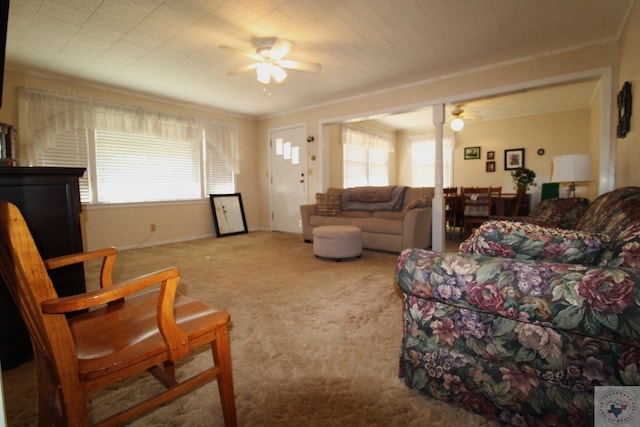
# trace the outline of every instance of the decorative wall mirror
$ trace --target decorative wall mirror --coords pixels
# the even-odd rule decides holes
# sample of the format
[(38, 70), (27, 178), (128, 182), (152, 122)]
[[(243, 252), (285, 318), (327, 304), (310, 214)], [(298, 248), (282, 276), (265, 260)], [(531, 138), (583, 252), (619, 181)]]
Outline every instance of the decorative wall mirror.
[(248, 233), (246, 221), (241, 195), (240, 193), (235, 193), (231, 194), (210, 194), (210, 199), (214, 222), (216, 236), (219, 237)]

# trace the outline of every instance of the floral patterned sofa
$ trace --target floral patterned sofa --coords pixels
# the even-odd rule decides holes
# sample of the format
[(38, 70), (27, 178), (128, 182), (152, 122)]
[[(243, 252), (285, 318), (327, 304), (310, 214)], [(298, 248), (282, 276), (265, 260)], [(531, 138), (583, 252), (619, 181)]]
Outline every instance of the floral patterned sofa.
[(458, 253), (439, 253), (418, 249), (405, 249), (398, 258), (396, 277), (404, 296), (404, 331), (399, 373), (408, 386), (422, 393), (457, 405), (502, 423), (520, 426), (587, 426), (593, 424), (594, 387), (605, 385), (640, 385), (640, 187), (624, 187), (602, 195), (591, 204), (573, 231), (509, 221), (488, 221), (462, 244)]
[(496, 217), (492, 217), (492, 219), (506, 219), (514, 221), (526, 222), (549, 227), (555, 227), (567, 229), (574, 229), (582, 216), (583, 216), (590, 204), (589, 200), (585, 198), (552, 198), (541, 201), (526, 217), (508, 217), (504, 218)]

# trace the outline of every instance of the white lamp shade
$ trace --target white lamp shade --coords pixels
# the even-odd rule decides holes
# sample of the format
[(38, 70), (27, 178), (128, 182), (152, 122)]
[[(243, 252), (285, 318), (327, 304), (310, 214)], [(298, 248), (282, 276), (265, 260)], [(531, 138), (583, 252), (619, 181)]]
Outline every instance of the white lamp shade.
[(591, 156), (590, 154), (572, 154), (570, 155), (555, 156), (553, 160), (553, 173), (551, 178), (551, 182), (572, 182), (570, 183), (591, 181), (594, 179), (593, 174)]

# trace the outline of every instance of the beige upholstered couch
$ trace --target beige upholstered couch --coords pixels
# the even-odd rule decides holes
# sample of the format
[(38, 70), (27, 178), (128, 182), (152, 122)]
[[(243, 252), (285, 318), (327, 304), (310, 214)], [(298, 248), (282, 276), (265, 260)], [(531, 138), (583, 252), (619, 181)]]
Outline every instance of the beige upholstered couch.
[(352, 225), (361, 229), (363, 247), (397, 253), (406, 248), (427, 248), (431, 247), (432, 202), (434, 191), (432, 187), (419, 188), (395, 186), (387, 187), (360, 187), (345, 189), (331, 188), (325, 193), (316, 193), (316, 204), (304, 205), (300, 207), (302, 224), (303, 237), (306, 242), (313, 242), (313, 228), (325, 225)]

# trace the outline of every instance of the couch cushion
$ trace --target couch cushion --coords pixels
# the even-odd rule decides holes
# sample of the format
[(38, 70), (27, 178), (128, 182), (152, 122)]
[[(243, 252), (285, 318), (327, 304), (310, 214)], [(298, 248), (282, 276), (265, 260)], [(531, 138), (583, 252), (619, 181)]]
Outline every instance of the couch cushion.
[(609, 234), (614, 233), (626, 227), (629, 222), (640, 220), (640, 187), (623, 187), (606, 193), (600, 196), (592, 202), (589, 208), (581, 218), (576, 226), (577, 229), (595, 232), (605, 232)]
[(309, 224), (311, 227), (315, 227), (327, 225), (351, 225), (351, 219), (343, 216), (331, 216), (313, 215), (309, 217)]
[(484, 223), (466, 240), (460, 246), (460, 252), (474, 253), (489, 256), (497, 256), (521, 259), (536, 259), (562, 263), (570, 263), (592, 265), (596, 263), (601, 253), (607, 246), (609, 242), (609, 236), (605, 234), (584, 232), (546, 227), (522, 222), (490, 220)]
[(584, 198), (555, 198), (542, 201), (533, 209), (525, 221), (549, 227), (555, 227), (567, 229), (575, 229), (578, 222), (587, 210), (590, 203), (588, 199)]
[(316, 214), (324, 216), (336, 216), (340, 215), (341, 211), (340, 202), (341, 204), (341, 196), (338, 194), (320, 193), (316, 193)]
[(344, 211), (342, 212), (342, 216), (348, 218), (369, 218), (372, 216), (372, 212), (368, 211), (360, 210), (355, 210), (351, 211)]
[(580, 230), (605, 233), (609, 235), (611, 242), (608, 249), (604, 251), (600, 260), (600, 265), (615, 266), (627, 266), (640, 269), (640, 187), (622, 187), (597, 197), (575, 227)]
[(371, 217), (374, 218), (385, 219), (402, 220), (404, 216), (404, 213), (399, 211), (376, 211), (371, 213)]
[(395, 220), (391, 219), (373, 218), (355, 218), (351, 220), (351, 225), (358, 227), (365, 233), (391, 234), (396, 235), (402, 235), (403, 223), (402, 219)]

